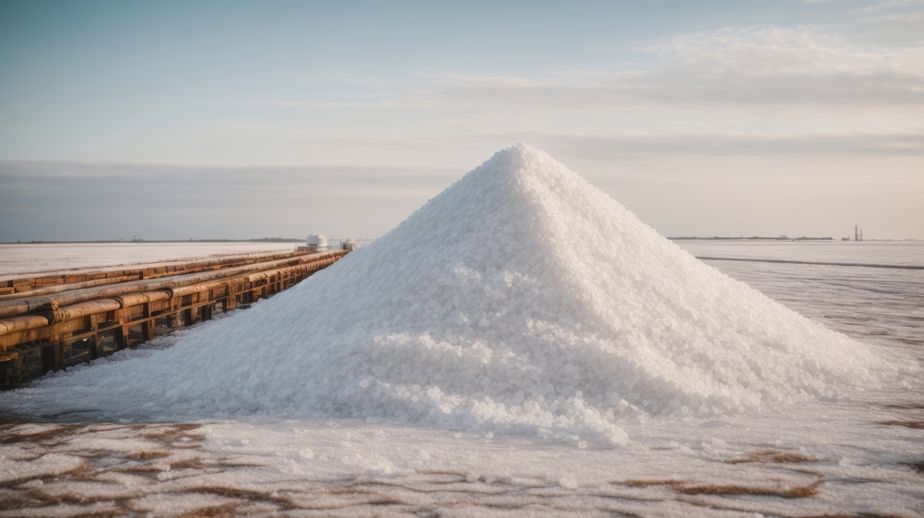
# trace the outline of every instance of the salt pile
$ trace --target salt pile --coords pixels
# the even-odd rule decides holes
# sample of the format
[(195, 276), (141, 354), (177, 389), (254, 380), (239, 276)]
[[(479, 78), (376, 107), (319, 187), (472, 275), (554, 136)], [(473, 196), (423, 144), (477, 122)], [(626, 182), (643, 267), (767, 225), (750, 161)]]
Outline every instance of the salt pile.
[(66, 393), (82, 409), (89, 403), (109, 412), (167, 418), (199, 418), (253, 415), (360, 418), (558, 437), (583, 436), (625, 442), (619, 420), (662, 415), (699, 416), (733, 413), (837, 395), (843, 390), (877, 386), (878, 371), (888, 366), (865, 346), (805, 318), (697, 260), (646, 226), (624, 207), (543, 152), (522, 144), (502, 151), (423, 206), (388, 234), (292, 289), (180, 340), (174, 347), (140, 358), (89, 367), (41, 381), (34, 392), (53, 388), (57, 398)]

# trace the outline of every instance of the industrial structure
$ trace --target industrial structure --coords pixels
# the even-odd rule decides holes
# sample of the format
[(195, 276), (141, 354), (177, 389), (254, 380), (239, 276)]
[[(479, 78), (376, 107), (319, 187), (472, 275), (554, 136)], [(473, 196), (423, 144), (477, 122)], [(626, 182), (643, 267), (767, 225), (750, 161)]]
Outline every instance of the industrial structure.
[(0, 276), (0, 386), (11, 387), (45, 373), (97, 358), (151, 339), (158, 334), (210, 319), (215, 311), (227, 312), (292, 286), (315, 272), (332, 264), (349, 252), (344, 246), (342, 250), (326, 250), (326, 246), (309, 251), (302, 248), (286, 252), (228, 255), (188, 260), (99, 268)]

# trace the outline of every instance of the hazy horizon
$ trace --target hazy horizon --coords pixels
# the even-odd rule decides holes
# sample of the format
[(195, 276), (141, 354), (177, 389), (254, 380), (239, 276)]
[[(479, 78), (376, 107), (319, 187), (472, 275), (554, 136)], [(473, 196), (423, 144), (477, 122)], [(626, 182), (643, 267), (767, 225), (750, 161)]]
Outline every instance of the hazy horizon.
[(607, 2), (590, 1), (566, 3), (520, 0), (459, 5), (422, 2), (327, 4), (308, 2), (5, 2), (0, 5), (0, 241), (247, 239), (262, 236), (300, 237), (312, 231), (340, 237), (376, 238), (499, 149), (522, 140), (543, 149), (623, 204), (666, 236), (848, 236), (860, 224), (867, 239), (924, 239), (924, 0), (799, 0)]

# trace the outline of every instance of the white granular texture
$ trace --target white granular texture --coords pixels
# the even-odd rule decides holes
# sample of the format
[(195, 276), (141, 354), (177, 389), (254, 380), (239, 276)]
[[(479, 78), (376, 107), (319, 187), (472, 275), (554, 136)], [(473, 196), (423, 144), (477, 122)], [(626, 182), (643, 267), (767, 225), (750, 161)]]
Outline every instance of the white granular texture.
[(502, 151), (423, 206), (392, 231), (292, 289), (180, 340), (174, 347), (140, 358), (94, 366), (44, 381), (38, 388), (54, 388), (57, 397), (150, 417), (199, 418), (251, 415), (358, 418), (550, 437), (590, 437), (618, 444), (627, 440), (619, 425), (622, 419), (666, 415), (723, 415), (836, 396), (844, 390), (878, 386), (877, 373), (888, 366), (867, 347), (805, 318), (695, 259), (639, 220), (624, 207), (543, 152), (522, 144)]

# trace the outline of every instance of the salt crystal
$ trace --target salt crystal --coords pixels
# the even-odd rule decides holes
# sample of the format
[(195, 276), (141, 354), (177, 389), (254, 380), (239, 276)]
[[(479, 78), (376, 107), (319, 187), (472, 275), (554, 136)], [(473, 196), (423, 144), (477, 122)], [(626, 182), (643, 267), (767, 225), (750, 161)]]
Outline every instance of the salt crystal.
[(564, 488), (569, 489), (576, 489), (578, 486), (577, 482), (571, 477), (565, 476), (567, 477), (562, 477), (559, 481), (559, 485)]

